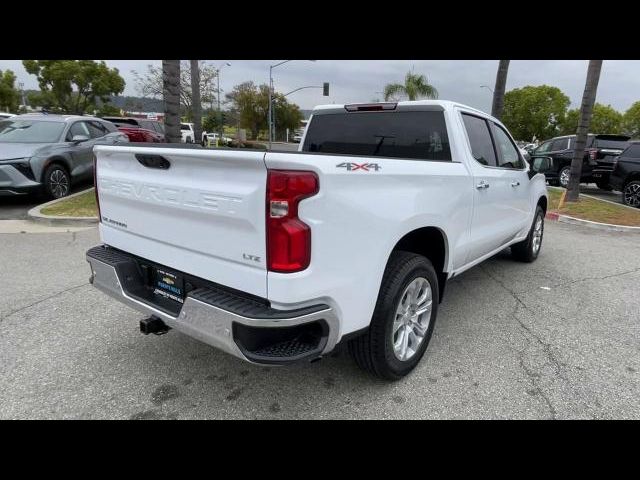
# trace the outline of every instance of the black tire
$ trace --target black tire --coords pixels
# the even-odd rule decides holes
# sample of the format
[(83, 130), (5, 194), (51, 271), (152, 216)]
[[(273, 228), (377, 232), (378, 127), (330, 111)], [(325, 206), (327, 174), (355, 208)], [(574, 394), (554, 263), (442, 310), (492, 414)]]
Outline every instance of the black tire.
[[(380, 290), (369, 329), (366, 333), (350, 341), (348, 345), (349, 352), (360, 368), (374, 375), (387, 380), (399, 380), (413, 370), (420, 361), (426, 350), (431, 338), (437, 316), (439, 292), (437, 274), (432, 264), (426, 257), (409, 252), (401, 251), (394, 251), (391, 256), (384, 273)], [(422, 340), (414, 354), (406, 360), (400, 360), (394, 352), (392, 330), (398, 306), (409, 284), (419, 278), (426, 279), (431, 286), (431, 312), (429, 322)]]
[[(570, 166), (564, 166), (558, 173), (558, 183), (560, 187), (567, 188), (568, 186), (568, 180), (570, 173)], [(563, 172), (565, 172), (566, 170), (567, 180), (565, 184), (564, 185), (562, 180), (563, 176)]]
[(62, 198), (69, 195), (71, 187), (71, 180), (66, 168), (58, 164), (53, 164), (47, 167), (43, 175), (44, 194), (48, 197), (54, 199)]
[[(544, 231), (544, 219), (545, 215), (542, 207), (538, 205), (536, 211), (528, 236), (524, 241), (511, 245), (511, 251), (512, 255), (516, 260), (524, 262), (533, 262), (538, 256), (541, 249)], [(534, 230), (538, 220), (541, 219), (541, 229), (539, 241), (539, 245), (536, 250), (534, 244), (534, 237), (535, 235)]]
[(190, 144), (194, 142), (193, 141), (191, 137), (187, 137), (186, 139), (186, 143)]
[(607, 183), (603, 182), (596, 182), (597, 187), (602, 190), (607, 191), (611, 191), (613, 190), (611, 186)]
[(622, 195), (622, 200), (624, 205), (640, 208), (640, 180), (632, 180), (624, 185)]

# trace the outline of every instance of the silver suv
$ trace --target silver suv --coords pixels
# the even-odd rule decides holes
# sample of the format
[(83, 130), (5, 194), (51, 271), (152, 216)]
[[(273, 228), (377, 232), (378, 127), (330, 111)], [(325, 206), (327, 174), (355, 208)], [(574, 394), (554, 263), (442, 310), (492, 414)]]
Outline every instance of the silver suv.
[(0, 196), (14, 196), (34, 192), (43, 192), (51, 198), (59, 198), (68, 195), (73, 182), (93, 178), (93, 162), (92, 149), (95, 144), (113, 144), (117, 142), (128, 142), (126, 135), (118, 131), (112, 123), (95, 117), (42, 114), (23, 114), (0, 120)]

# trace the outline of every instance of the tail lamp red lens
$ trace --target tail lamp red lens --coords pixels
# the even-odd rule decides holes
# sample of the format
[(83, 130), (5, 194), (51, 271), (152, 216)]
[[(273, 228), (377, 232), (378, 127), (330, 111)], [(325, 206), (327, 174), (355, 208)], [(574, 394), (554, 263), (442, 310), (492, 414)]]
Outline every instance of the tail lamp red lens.
[(311, 231), (309, 226), (298, 218), (298, 206), (301, 200), (317, 194), (319, 187), (318, 176), (312, 171), (269, 170), (267, 182), (266, 228), (267, 248), (267, 264), (270, 271), (285, 273), (291, 273), (306, 269), (310, 265), (311, 251)]

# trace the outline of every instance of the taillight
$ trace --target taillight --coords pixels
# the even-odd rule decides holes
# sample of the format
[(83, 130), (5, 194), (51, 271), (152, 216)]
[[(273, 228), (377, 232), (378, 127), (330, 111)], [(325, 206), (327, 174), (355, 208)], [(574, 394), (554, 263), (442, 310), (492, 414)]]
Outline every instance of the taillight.
[(97, 207), (98, 215), (98, 222), (101, 222), (101, 216), (99, 200), (98, 192), (97, 173), (97, 157), (94, 152), (93, 157), (93, 174), (94, 186), (95, 198)]
[(297, 272), (303, 270), (309, 266), (311, 254), (311, 231), (308, 225), (301, 221), (298, 217), (298, 206), (300, 201), (316, 194), (319, 189), (318, 176), (313, 172), (305, 171), (269, 170), (267, 179), (266, 212), (267, 266), (270, 271), (285, 273)]

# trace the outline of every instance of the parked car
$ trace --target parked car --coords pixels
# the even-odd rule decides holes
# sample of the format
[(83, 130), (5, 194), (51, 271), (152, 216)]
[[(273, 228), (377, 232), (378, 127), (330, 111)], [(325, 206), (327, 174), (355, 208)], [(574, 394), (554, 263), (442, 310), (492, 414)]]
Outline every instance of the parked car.
[(195, 138), (195, 134), (194, 130), (193, 123), (181, 123), (181, 139), (182, 143), (193, 143)]
[(615, 190), (622, 192), (622, 199), (624, 204), (632, 207), (640, 208), (640, 141), (634, 141), (617, 157), (614, 160), (614, 167), (610, 175), (610, 186)]
[(101, 243), (87, 252), (92, 285), (149, 316), (139, 324), (143, 333), (166, 333), (171, 327), (249, 362), (271, 365), (316, 360), (332, 351), (339, 342), (347, 343), (356, 362), (363, 368), (386, 379), (397, 379), (409, 373), (419, 362), (429, 344), (446, 281), (510, 246), (514, 259), (532, 263), (541, 252), (547, 197), (545, 177), (528, 166), (502, 122), (482, 112), (453, 102), (427, 100), (410, 102), (319, 106), (314, 109), (301, 151), (287, 153), (244, 150), (199, 150), (153, 145), (142, 154), (139, 146), (99, 146), (95, 148)]
[[(583, 162), (581, 183), (595, 183), (600, 189), (610, 190), (608, 175), (612, 168), (613, 158), (621, 153), (629, 144), (630, 137), (625, 135), (589, 134), (585, 148), (585, 154)], [(575, 141), (576, 135), (569, 135), (554, 138), (544, 142), (532, 152), (531, 156), (549, 156), (552, 160), (551, 168), (544, 174), (551, 185), (559, 185), (566, 188), (569, 182), (570, 168), (575, 147)]]
[(16, 115), (6, 112), (0, 112), (0, 120), (7, 118), (9, 118), (14, 116)]
[[(204, 131), (202, 134), (202, 141), (201, 139), (202, 146), (206, 146), (210, 144), (215, 147), (217, 141), (219, 137), (219, 133), (215, 132), (208, 132)], [(229, 145), (233, 140), (232, 138), (223, 136), (222, 135), (220, 145)]]
[(117, 128), (128, 136), (130, 142), (145, 142), (162, 143), (166, 142), (164, 127), (161, 122), (153, 120), (143, 119), (131, 117), (103, 117), (103, 119), (112, 122)]
[(59, 198), (68, 195), (73, 182), (93, 177), (93, 161), (92, 148), (98, 144), (112, 144), (129, 141), (127, 136), (117, 130), (111, 122), (92, 117), (34, 114), (26, 114), (0, 120), (0, 196), (11, 196), (34, 192), (43, 192), (51, 198)]

